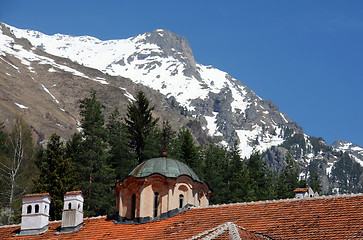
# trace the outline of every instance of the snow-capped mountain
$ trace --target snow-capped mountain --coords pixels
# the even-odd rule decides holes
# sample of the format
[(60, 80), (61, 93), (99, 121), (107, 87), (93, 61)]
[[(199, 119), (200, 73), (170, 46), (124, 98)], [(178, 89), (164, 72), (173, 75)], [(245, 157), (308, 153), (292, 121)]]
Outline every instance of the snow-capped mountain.
[(363, 167), (363, 147), (358, 146), (357, 144), (342, 140), (339, 139), (332, 144), (332, 148), (336, 151), (340, 151), (348, 153), (351, 157)]
[[(212, 136), (219, 137), (221, 142), (225, 144), (238, 140), (243, 156), (249, 156), (256, 145), (258, 150), (265, 150), (270, 147), (278, 145), (283, 142), (286, 127), (295, 132), (302, 132), (301, 128), (278, 109), (272, 102), (263, 100), (243, 84), (226, 73), (211, 66), (205, 66), (195, 61), (191, 48), (185, 38), (165, 30), (159, 29), (149, 33), (145, 33), (129, 39), (104, 41), (88, 36), (77, 37), (59, 34), (50, 36), (31, 30), (22, 30), (8, 26), (12, 34), (20, 39), (25, 38), (36, 48), (57, 56), (67, 58), (84, 66), (97, 69), (112, 76), (120, 76), (128, 78), (134, 82), (142, 84), (158, 91), (187, 109), (189, 115), (194, 116), (208, 132)], [(103, 79), (99, 79), (101, 84), (106, 84)]]
[(109, 111), (116, 107), (121, 111), (125, 111), (127, 103), (134, 100), (133, 96), (140, 90), (144, 91), (156, 106), (154, 114), (167, 119), (178, 128), (187, 124), (187, 119), (179, 113), (178, 109), (172, 109), (166, 99), (159, 92), (135, 83), (123, 77), (113, 77), (97, 70), (85, 67), (68, 59), (51, 55), (31, 45), (26, 38), (16, 38), (5, 24), (0, 24), (0, 123), (10, 124), (17, 114), (24, 114), (39, 142), (49, 138), (52, 133), (56, 133), (66, 139), (76, 132), (79, 121), (79, 100), (88, 95), (91, 88), (97, 90), (98, 95)]
[(340, 152), (346, 152), (356, 162), (363, 164), (363, 148), (347, 142), (339, 141), (329, 148), (323, 139), (307, 136), (299, 126), (270, 101), (262, 99), (240, 81), (226, 73), (211, 66), (205, 66), (195, 61), (191, 48), (185, 38), (169, 31), (160, 29), (127, 39), (102, 41), (88, 36), (79, 37), (57, 34), (51, 36), (32, 30), (22, 30), (0, 23), (0, 118), (0, 122), (10, 120), (16, 112), (26, 114), (33, 130), (40, 140), (47, 139), (54, 131), (66, 138), (76, 131), (79, 118), (78, 101), (89, 93), (90, 88), (96, 89), (103, 103), (113, 108), (118, 107), (121, 112), (126, 109), (126, 104), (134, 100), (133, 96), (139, 90), (145, 91), (156, 108), (154, 114), (168, 120), (177, 129), (183, 126), (189, 126), (200, 141), (204, 141), (208, 138), (225, 145), (229, 145), (237, 141), (243, 157), (249, 157), (254, 148), (261, 151), (271, 167), (278, 171), (284, 166), (287, 153), (289, 150), (302, 168), (301, 176), (308, 178), (311, 171), (318, 171), (324, 186), (324, 193), (340, 188), (342, 180), (330, 180), (337, 177), (336, 163), (349, 167), (345, 158)]

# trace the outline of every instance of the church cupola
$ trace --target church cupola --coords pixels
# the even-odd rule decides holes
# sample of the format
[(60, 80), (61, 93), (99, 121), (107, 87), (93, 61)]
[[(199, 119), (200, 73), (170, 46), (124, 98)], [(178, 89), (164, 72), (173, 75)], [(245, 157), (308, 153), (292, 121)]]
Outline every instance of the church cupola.
[(70, 191), (72, 192), (67, 192), (64, 196), (64, 207), (62, 217), (61, 231), (64, 232), (72, 232), (82, 227), (83, 221), (83, 207), (84, 197), (81, 191)]
[(209, 197), (211, 192), (207, 184), (201, 181), (192, 169), (185, 164), (177, 160), (168, 158), (164, 153), (163, 157), (150, 159), (140, 164), (122, 181), (117, 183), (115, 189), (117, 210), (119, 217), (119, 221), (128, 222), (146, 222), (155, 219), (167, 218), (175, 215), (187, 209), (191, 206), (207, 206), (209, 203)]
[(47, 193), (43, 193), (39, 194), (28, 194), (22, 198), (23, 205), (22, 206), (22, 213), (21, 230), (19, 235), (33, 235), (42, 233), (48, 230), (49, 220), (49, 211), (51, 199), (50, 195)]

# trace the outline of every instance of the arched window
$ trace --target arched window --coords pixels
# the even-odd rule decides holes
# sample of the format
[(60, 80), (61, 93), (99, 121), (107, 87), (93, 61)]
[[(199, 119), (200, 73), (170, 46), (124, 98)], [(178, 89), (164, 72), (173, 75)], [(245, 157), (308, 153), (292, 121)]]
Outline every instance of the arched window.
[(68, 205), (68, 209), (71, 209), (72, 204), (70, 202)]
[(183, 206), (184, 195), (182, 194), (180, 194), (179, 197), (179, 208), (182, 208)]
[(29, 205), (28, 204), (27, 211), (28, 214), (32, 212), (32, 207), (33, 206)]
[(131, 219), (134, 219), (135, 218), (136, 206), (136, 196), (134, 193), (131, 198)]
[(35, 213), (39, 213), (39, 205), (37, 203), (35, 206)]
[(156, 192), (154, 194), (154, 212), (153, 210), (154, 214), (154, 218), (157, 217), (158, 213), (159, 201), (159, 194), (160, 193)]

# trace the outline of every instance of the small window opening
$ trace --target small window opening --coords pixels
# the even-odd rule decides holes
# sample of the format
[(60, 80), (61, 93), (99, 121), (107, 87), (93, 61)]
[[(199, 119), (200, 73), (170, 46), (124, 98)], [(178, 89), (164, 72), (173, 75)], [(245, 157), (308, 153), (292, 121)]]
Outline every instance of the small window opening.
[(71, 209), (71, 203), (68, 204), (68, 209)]
[(134, 219), (135, 218), (136, 206), (136, 195), (134, 194), (132, 195), (131, 204), (131, 219)]
[(183, 194), (180, 194), (179, 197), (179, 208), (182, 208), (183, 206), (183, 202), (184, 198)]
[(80, 204), (78, 204), (78, 211), (80, 208)]
[(32, 207), (33, 206), (29, 205), (28, 204), (27, 211), (28, 214), (32, 212)]
[(157, 217), (158, 213), (159, 201), (159, 194), (160, 193), (156, 192), (154, 194), (154, 212), (153, 210), (154, 214), (154, 218)]
[(39, 213), (39, 205), (37, 203), (35, 206), (35, 213)]

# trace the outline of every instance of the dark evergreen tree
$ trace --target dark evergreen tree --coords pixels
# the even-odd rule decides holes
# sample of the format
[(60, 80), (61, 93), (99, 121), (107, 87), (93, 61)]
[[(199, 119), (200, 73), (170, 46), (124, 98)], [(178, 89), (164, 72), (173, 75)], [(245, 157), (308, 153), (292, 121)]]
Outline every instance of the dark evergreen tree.
[(284, 168), (282, 169), (277, 178), (276, 186), (275, 186), (277, 197), (280, 199), (291, 198), (295, 197), (294, 190), (300, 186), (299, 175), (299, 171), (298, 167), (296, 163), (293, 159), (290, 153), (286, 156), (286, 164)]
[(249, 199), (248, 196), (251, 196), (250, 190), (251, 190), (249, 173), (246, 164), (242, 160), (240, 156), (240, 151), (239, 151), (237, 142), (236, 141), (230, 149), (228, 153), (229, 157), (229, 163), (230, 161), (227, 178), (228, 184), (228, 202), (241, 202), (250, 201), (253, 199)]
[(163, 122), (162, 128), (160, 134), (160, 139), (162, 150), (167, 152), (168, 154), (168, 156), (173, 156), (176, 154), (175, 141), (176, 134), (172, 129), (170, 124), (168, 120)]
[(227, 179), (228, 173), (228, 164), (227, 151), (223, 148), (219, 147), (212, 143), (205, 147), (203, 156), (205, 165), (203, 169), (203, 173), (204, 179), (212, 189), (213, 193), (210, 198), (210, 203), (213, 204), (225, 203), (228, 202), (229, 195), (228, 182), (231, 179)]
[(65, 156), (65, 148), (58, 135), (54, 134), (50, 137), (46, 149), (40, 148), (36, 158), (36, 164), (40, 170), (40, 174), (38, 178), (34, 180), (34, 185), (33, 192), (40, 193), (48, 193), (51, 195), (52, 199), (49, 213), (51, 220), (57, 220), (62, 218), (63, 202), (64, 194), (68, 191), (74, 190), (75, 182), (74, 174), (71, 159)]
[(254, 194), (255, 194), (255, 191), (253, 187), (253, 181), (251, 181), (250, 175), (246, 164), (243, 164), (243, 165), (240, 171), (233, 172), (233, 179), (231, 183), (230, 191), (231, 197), (231, 202), (247, 202), (252, 201), (257, 199)]
[(313, 190), (314, 192), (318, 192), (320, 195), (322, 188), (322, 187), (320, 179), (318, 174), (317, 171), (314, 171), (310, 173), (309, 180), (309, 185)]
[(107, 146), (106, 139), (107, 133), (104, 127), (104, 116), (102, 111), (105, 106), (99, 102), (96, 96), (96, 91), (92, 89), (90, 98), (87, 97), (80, 101), (80, 115), (82, 116), (81, 123), (82, 130), (81, 135), (75, 134), (67, 150), (73, 158), (74, 164), (77, 175), (76, 183), (77, 182), (76, 188), (81, 189), (85, 197), (85, 201), (84, 208), (86, 215), (90, 216), (104, 214), (111, 214), (113, 210), (114, 198), (112, 188), (115, 182), (115, 174), (108, 161), (109, 157), (106, 150)]
[(149, 158), (150, 158), (150, 149), (152, 152), (152, 148), (147, 146), (149, 144), (154, 144), (155, 140), (153, 136), (156, 132), (155, 128), (158, 121), (158, 119), (153, 118), (152, 113), (154, 106), (151, 107), (149, 101), (143, 92), (139, 91), (136, 96), (136, 101), (135, 101), (127, 106), (127, 116), (125, 119), (125, 123), (127, 130), (129, 138), (129, 143), (131, 148), (135, 151), (136, 155), (137, 162), (140, 163)]
[(144, 160), (147, 160), (151, 158), (161, 157), (164, 150), (162, 146), (162, 144), (161, 131), (157, 124), (147, 136), (145, 139), (145, 146), (142, 152), (143, 152), (143, 156)]
[(247, 162), (247, 167), (249, 175), (250, 185), (251, 188), (249, 192), (251, 195), (248, 199), (255, 200), (264, 200), (271, 199), (275, 197), (273, 189), (273, 180), (272, 175), (268, 168), (266, 163), (261, 161), (260, 153), (254, 151)]
[(127, 138), (128, 140), (127, 132), (125, 126), (121, 123), (120, 118), (120, 114), (117, 108), (109, 115), (109, 120), (106, 126), (107, 130), (107, 135), (108, 135), (107, 139), (109, 146), (109, 160), (111, 168), (115, 170), (116, 180), (120, 181), (128, 176), (128, 175), (136, 165), (135, 158), (128, 145)]
[(199, 150), (197, 146), (195, 144), (191, 133), (188, 129), (184, 128), (183, 128), (179, 130), (177, 138), (177, 159), (178, 159), (186, 164), (194, 170), (198, 176), (201, 175), (201, 165), (200, 161)]

